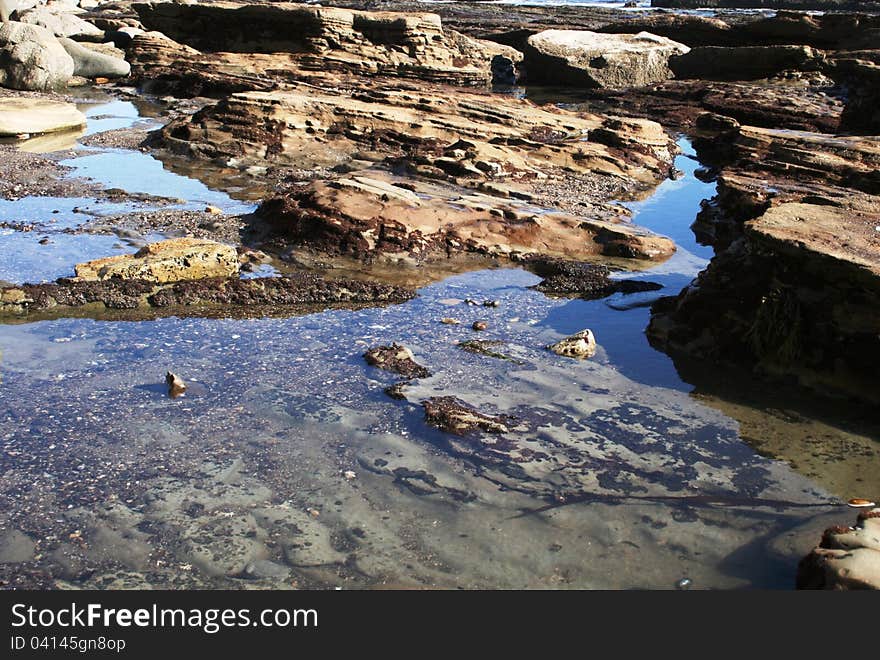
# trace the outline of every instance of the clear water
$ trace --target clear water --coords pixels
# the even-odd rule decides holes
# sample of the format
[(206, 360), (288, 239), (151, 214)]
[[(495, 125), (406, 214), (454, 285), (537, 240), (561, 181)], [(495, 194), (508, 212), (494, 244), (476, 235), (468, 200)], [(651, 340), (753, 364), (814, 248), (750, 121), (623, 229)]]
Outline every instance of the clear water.
[[(553, 300), (529, 288), (539, 278), (518, 268), (500, 268), (455, 275), (421, 288), (417, 299), (402, 305), (245, 320), (172, 317), (138, 322), (68, 319), (0, 326), (0, 548), (19, 553), (0, 569), (38, 576), (51, 586), (122, 587), (340, 587), (409, 586), (485, 588), (672, 588), (684, 576), (697, 588), (790, 587), (797, 562), (829, 522), (849, 517), (838, 500), (857, 476), (824, 483), (785, 462), (765, 457), (744, 440), (739, 419), (717, 401), (694, 396), (668, 357), (650, 348), (644, 336), (650, 296), (619, 296), (599, 301)], [(673, 237), (682, 248), (671, 261), (635, 276), (662, 283), (662, 294), (676, 293), (711, 257), (686, 230), (712, 186), (693, 178), (694, 161), (685, 154), (677, 162), (685, 177), (665, 183), (651, 199), (634, 205), (636, 222)], [(431, 396), (454, 396), (486, 413), (512, 416), (502, 447), (454, 438), (427, 426), (419, 402)], [(877, 456), (874, 438), (811, 418), (750, 406), (749, 424), (789, 439), (825, 433), (875, 457), (847, 463), (873, 471)], [(368, 347), (394, 341), (405, 344), (435, 375), (410, 384), (403, 402), (382, 393), (397, 377), (366, 365), (361, 356)], [(155, 178), (171, 182), (174, 196), (209, 199), (196, 182), (182, 182), (133, 153), (110, 151), (109, 160), (129, 165), (123, 174), (105, 166), (91, 170), (108, 186)], [(594, 331), (601, 347), (594, 360), (580, 361), (554, 356), (544, 346), (586, 326)], [(41, 260), (24, 254), (4, 265), (3, 279), (29, 279)], [(492, 348), (512, 361), (463, 352), (456, 342), (475, 338), (502, 341)], [(190, 383), (186, 396), (170, 400), (161, 384), (170, 369)], [(498, 308), (466, 306), (464, 298), (499, 300)], [(2, 254), (24, 239), (14, 234), (0, 235)], [(91, 251), (105, 237), (73, 236)], [(489, 322), (484, 334), (469, 329), (475, 319)], [(57, 259), (69, 258), (62, 243), (54, 243)], [(451, 315), (462, 322), (454, 327), (438, 321)]]

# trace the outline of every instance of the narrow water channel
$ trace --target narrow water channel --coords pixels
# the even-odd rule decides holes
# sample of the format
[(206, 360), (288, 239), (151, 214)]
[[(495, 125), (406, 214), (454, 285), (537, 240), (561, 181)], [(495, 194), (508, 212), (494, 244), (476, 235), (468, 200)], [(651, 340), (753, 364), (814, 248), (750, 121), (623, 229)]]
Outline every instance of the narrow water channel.
[[(0, 326), (0, 468), (3, 478), (0, 520), (0, 560), (57, 586), (182, 588), (254, 586), (272, 588), (396, 586), (522, 588), (790, 588), (796, 564), (828, 523), (843, 515), (839, 498), (852, 496), (862, 466), (877, 464), (876, 440), (805, 414), (740, 404), (743, 411), (692, 391), (668, 357), (650, 348), (644, 334), (653, 297), (678, 293), (709, 260), (712, 251), (696, 244), (688, 227), (714, 187), (693, 177), (697, 164), (685, 143), (676, 164), (685, 176), (663, 184), (649, 200), (632, 205), (635, 222), (676, 239), (680, 251), (664, 265), (631, 276), (661, 283), (663, 291), (590, 301), (549, 298), (531, 288), (540, 278), (518, 268), (497, 268), (455, 275), (421, 288), (417, 299), (397, 306), (263, 319), (179, 318), (118, 322), (76, 318)], [(34, 198), (0, 203), (0, 220), (33, 222), (39, 229), (0, 231), (0, 279), (18, 282), (67, 276), (77, 261), (131, 249), (119, 236), (64, 233), (86, 217), (121, 212), (100, 200)], [(247, 212), (248, 205), (162, 168), (153, 157), (127, 150), (77, 147), (66, 165), (106, 186), (179, 200), (180, 207), (215, 204), (230, 212)], [(420, 400), (452, 395), (484, 411), (513, 417), (506, 454), (455, 441), (425, 424)], [(740, 420), (747, 409), (751, 426), (782, 437), (825, 433), (862, 453), (859, 459), (833, 454), (847, 476), (824, 480), (745, 441)], [(371, 346), (394, 341), (405, 344), (435, 374), (406, 388), (407, 401), (392, 400), (382, 390), (397, 379), (366, 365), (361, 356)], [(601, 344), (596, 359), (581, 362), (555, 356), (543, 347), (588, 326)], [(135, 106), (115, 101), (89, 111), (108, 127), (138, 120)], [(464, 352), (457, 342), (476, 338), (470, 327), (475, 320), (487, 320), (493, 356)], [(186, 396), (169, 400), (161, 384), (167, 369), (192, 383)], [(497, 307), (465, 306), (466, 299), (499, 301)], [(438, 323), (450, 315), (462, 321), (457, 327)]]

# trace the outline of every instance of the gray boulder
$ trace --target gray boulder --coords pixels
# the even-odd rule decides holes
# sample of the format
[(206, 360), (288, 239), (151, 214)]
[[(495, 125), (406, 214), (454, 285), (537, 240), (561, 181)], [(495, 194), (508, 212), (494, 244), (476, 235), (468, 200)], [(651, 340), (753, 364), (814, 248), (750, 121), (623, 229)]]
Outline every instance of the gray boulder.
[(9, 22), (11, 14), (16, 10), (18, 5), (16, 0), (0, 0), (0, 20), (3, 24)]
[(673, 77), (668, 65), (670, 57), (686, 53), (690, 50), (686, 45), (646, 32), (635, 34), (608, 34), (579, 30), (545, 30), (528, 38), (524, 64), (529, 83), (562, 84), (593, 88), (616, 88), (639, 87), (660, 82)]
[(0, 85), (14, 89), (40, 91), (60, 88), (66, 86), (74, 71), (74, 61), (50, 31), (43, 27), (15, 22), (9, 22), (0, 26)]
[(52, 31), (56, 36), (67, 37), (75, 36), (94, 37), (102, 37), (104, 32), (91, 23), (80, 18), (68, 7), (54, 5), (50, 6), (39, 6), (26, 11), (19, 11), (19, 22), (42, 26)]
[(100, 77), (111, 78), (126, 77), (130, 72), (130, 64), (122, 58), (112, 56), (88, 47), (68, 38), (60, 37), (58, 40), (73, 60), (75, 65), (74, 75), (90, 78), (96, 78)]

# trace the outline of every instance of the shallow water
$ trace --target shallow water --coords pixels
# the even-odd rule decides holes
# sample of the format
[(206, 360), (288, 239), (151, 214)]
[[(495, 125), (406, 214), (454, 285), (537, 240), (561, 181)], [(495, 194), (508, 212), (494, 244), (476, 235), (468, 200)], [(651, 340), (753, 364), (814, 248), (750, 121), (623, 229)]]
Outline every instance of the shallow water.
[[(738, 418), (782, 441), (820, 423), (832, 440), (843, 438), (864, 455), (833, 459), (874, 469), (876, 441), (805, 413), (781, 414), (767, 402), (727, 404), (733, 397), (693, 396), (668, 357), (650, 348), (644, 336), (652, 296), (677, 293), (712, 256), (686, 229), (714, 187), (694, 178), (695, 161), (683, 154), (677, 162), (685, 177), (664, 183), (652, 199), (632, 204), (636, 222), (677, 239), (680, 252), (664, 265), (631, 276), (659, 282), (663, 291), (594, 301), (551, 299), (529, 288), (540, 279), (518, 268), (492, 269), (458, 274), (421, 288), (417, 299), (401, 305), (262, 319), (166, 318), (135, 323), (69, 319), (0, 326), (0, 472), (0, 567), (58, 586), (119, 587), (326, 587), (417, 586), (505, 588), (672, 588), (684, 576), (697, 588), (791, 587), (796, 563), (835, 516), (848, 519), (837, 498), (851, 496), (853, 475), (824, 482), (747, 444)], [(458, 440), (426, 425), (419, 401), (448, 394), (489, 413), (511, 416), (504, 442)], [(406, 387), (407, 401), (395, 401), (382, 392), (399, 378), (366, 365), (361, 356), (368, 347), (395, 341), (406, 344), (434, 375)], [(580, 361), (555, 356), (543, 347), (588, 326), (601, 346), (594, 360)], [(3, 279), (28, 280), (39, 262), (24, 251), (21, 259), (4, 265)], [(463, 352), (456, 342), (475, 338), (503, 342), (491, 348), (508, 360)], [(186, 396), (169, 400), (161, 384), (170, 369), (190, 383)], [(174, 180), (174, 197), (191, 193), (205, 204), (202, 188)], [(463, 299), (498, 300), (499, 307), (465, 306)], [(106, 237), (70, 236), (97, 250)], [(125, 175), (134, 178), (146, 161), (134, 156)], [(56, 259), (74, 258), (61, 242), (52, 244)], [(485, 333), (470, 330), (475, 319), (489, 322)], [(2, 249), (24, 238), (0, 235)], [(463, 322), (456, 327), (438, 323), (449, 315)]]

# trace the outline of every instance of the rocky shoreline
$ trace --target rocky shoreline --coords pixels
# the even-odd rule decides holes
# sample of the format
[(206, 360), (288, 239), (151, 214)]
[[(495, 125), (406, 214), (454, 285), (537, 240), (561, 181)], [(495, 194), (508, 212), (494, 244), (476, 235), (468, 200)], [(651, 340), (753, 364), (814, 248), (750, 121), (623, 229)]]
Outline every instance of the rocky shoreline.
[[(244, 182), (259, 205), (252, 215), (226, 217), (211, 206), (200, 212), (151, 211), (137, 220), (125, 213), (103, 220), (105, 227), (176, 225), (187, 234), (128, 255), (69, 265), (77, 274), (52, 283), (0, 285), (0, 315), (6, 321), (86, 317), (117, 319), (227, 315), (242, 318), (408, 302), (417, 295), (411, 287), (384, 283), (374, 273), (385, 267), (438, 279), (456, 259), (529, 269), (543, 278), (536, 291), (586, 300), (661, 289), (651, 281), (612, 279), (613, 269), (636, 271), (674, 258), (675, 242), (632, 223), (626, 203), (645, 198), (675, 174), (676, 130), (688, 135), (717, 190), (695, 220), (694, 231), (716, 254), (703, 272), (678, 295), (654, 301), (647, 333), (652, 345), (682, 362), (735, 367), (761, 379), (789, 381), (827, 396), (880, 402), (873, 372), (880, 359), (880, 124), (877, 112), (880, 16), (869, 13), (686, 14), (575, 8), (500, 7), (473, 2), (424, 7), (412, 2), (339, 2), (330, 7), (294, 4), (119, 2), (98, 4), (85, 12), (53, 13), (46, 8), (19, 10), (0, 29), (0, 84), (21, 92), (0, 94), (0, 121), (10, 173), (0, 185), (2, 196), (108, 194), (97, 185), (59, 181), (60, 157), (20, 153), (12, 145), (32, 135), (81, 131), (87, 121), (66, 95), (82, 84), (132, 86), (159, 99), (163, 121), (143, 142), (129, 134), (89, 136), (89, 144), (136, 145), (168, 163)], [(432, 394), (418, 381), (433, 376), (404, 346), (394, 343), (367, 350), (367, 363), (408, 378), (384, 389), (403, 406), (410, 400), (423, 408), (425, 423), (442, 433), (442, 452), (475, 465), (501, 487), (547, 499), (579, 501), (593, 465), (608, 468), (602, 488), (619, 488), (617, 458), (574, 459), (576, 452), (541, 449), (521, 437), (538, 427), (530, 415), (474, 405), (450, 393)], [(475, 499), (469, 488), (439, 485), (428, 471), (384, 464), (370, 467), (419, 495), (441, 492), (460, 503)], [(828, 578), (828, 553), (816, 551), (802, 566), (801, 586), (836, 588), (871, 585), (876, 558), (868, 556), (865, 581)], [(591, 329), (546, 347), (564, 358), (591, 359), (598, 349)], [(521, 85), (563, 85), (574, 99), (564, 107), (532, 101)], [(493, 349), (503, 340), (465, 341), (462, 351), (523, 366), (525, 362)], [(264, 258), (286, 268), (270, 277), (240, 277)], [(850, 548), (843, 532), (823, 538), (822, 551)], [(257, 569), (255, 561), (222, 571), (194, 551), (191, 555), (227, 576)], [(362, 277), (324, 277), (342, 260)], [(660, 479), (647, 467), (619, 479)], [(567, 464), (573, 475), (553, 474), (552, 462)], [(469, 328), (481, 333), (492, 326), (478, 317)], [(100, 233), (98, 222), (71, 231)], [(26, 54), (21, 43), (42, 44)], [(741, 5), (719, 0), (722, 9)]]

